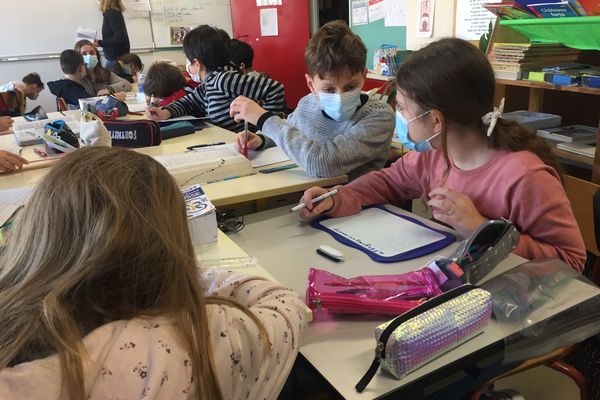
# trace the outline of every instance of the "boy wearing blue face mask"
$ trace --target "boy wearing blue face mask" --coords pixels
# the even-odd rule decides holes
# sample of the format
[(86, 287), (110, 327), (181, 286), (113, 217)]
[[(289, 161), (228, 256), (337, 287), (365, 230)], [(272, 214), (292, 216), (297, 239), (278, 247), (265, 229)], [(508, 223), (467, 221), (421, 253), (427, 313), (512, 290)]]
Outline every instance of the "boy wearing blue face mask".
[(306, 80), (311, 93), (301, 99), (295, 111), (284, 120), (265, 110), (253, 101), (240, 97), (232, 103), (230, 113), (237, 120), (246, 119), (261, 131), (260, 135), (250, 134), (247, 143), (243, 134), (238, 135), (236, 146), (240, 149), (244, 147), (260, 150), (276, 144), (311, 176), (328, 177), (346, 174), (353, 179), (371, 170), (376, 170), (384, 167), (394, 130), (394, 112), (386, 103), (361, 94), (361, 89), (366, 77), (366, 49), (361, 39), (350, 30), (346, 23), (339, 21), (332, 21), (322, 27), (310, 40), (305, 51), (305, 59), (308, 72)]
[(511, 220), (520, 232), (520, 240), (513, 252), (527, 259), (559, 258), (578, 270), (582, 270), (586, 259), (585, 247), (558, 172), (560, 167), (548, 144), (537, 135), (513, 122), (502, 118), (503, 102), (494, 108), (495, 78), (490, 64), (478, 48), (461, 39), (442, 39), (415, 52), (399, 66), (397, 77), (397, 133), (404, 145), (413, 149), (388, 168), (372, 172), (338, 189), (338, 193), (313, 206), (310, 200), (326, 192), (324, 188), (311, 188), (305, 192), (303, 200), (308, 205), (300, 213), (302, 218), (309, 219), (323, 213), (336, 217), (351, 215), (370, 205), (399, 202), (425, 196), (435, 219), (450, 226), (466, 238), (487, 220), (505, 218)]
[(205, 115), (209, 117), (209, 122), (226, 129), (238, 132), (243, 129), (244, 123), (234, 119), (229, 115), (229, 108), (232, 101), (237, 97), (241, 95), (252, 97), (254, 100), (263, 102), (265, 108), (271, 111), (282, 111), (284, 103), (284, 88), (281, 83), (262, 76), (256, 77), (242, 74), (231, 67), (229, 53), (230, 39), (227, 33), (221, 29), (206, 25), (199, 25), (184, 36), (183, 49), (188, 60), (186, 69), (193, 81), (201, 84), (193, 92), (182, 98), (171, 103), (166, 108), (150, 107), (147, 111), (147, 116), (152, 119), (160, 120), (187, 115)]

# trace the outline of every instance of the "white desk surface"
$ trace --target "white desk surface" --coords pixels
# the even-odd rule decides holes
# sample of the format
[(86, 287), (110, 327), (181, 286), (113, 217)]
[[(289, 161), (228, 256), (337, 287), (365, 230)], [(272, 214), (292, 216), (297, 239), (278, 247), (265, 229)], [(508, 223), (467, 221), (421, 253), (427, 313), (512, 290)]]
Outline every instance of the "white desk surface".
[[(387, 264), (375, 263), (365, 254), (360, 251), (340, 244), (328, 234), (300, 222), (297, 213), (289, 213), (288, 206), (250, 215), (245, 217), (246, 227), (241, 231), (229, 236), (249, 254), (258, 257), (262, 266), (281, 283), (292, 288), (304, 297), (309, 267), (314, 267), (347, 277), (372, 274), (396, 274), (418, 269), (434, 256), (427, 256), (404, 262)], [(376, 325), (392, 318), (384, 316), (365, 318), (347, 316), (331, 321), (318, 321), (311, 323), (304, 333), (300, 350), (303, 355), (335, 388), (346, 399), (370, 399), (387, 393), (505, 337), (515, 332), (517, 328), (502, 326), (492, 319), (484, 333), (398, 380), (384, 373), (378, 373), (362, 394), (357, 393), (354, 388), (373, 360), (375, 345), (374, 329)], [(600, 290), (579, 281), (573, 281), (571, 285), (574, 293), (558, 305), (554, 304), (550, 307), (543, 307), (530, 315), (530, 320), (542, 319), (597, 295)], [(315, 250), (322, 243), (342, 250), (346, 260), (341, 263), (332, 262), (316, 254)], [(512, 254), (492, 272), (490, 276), (522, 263), (524, 259)], [(448, 255), (458, 246), (456, 242), (434, 255)], [(434, 222), (423, 220), (434, 226)], [(405, 212), (399, 209), (392, 207), (396, 211)]]
[[(214, 205), (218, 207), (248, 201), (253, 201), (270, 197), (302, 191), (313, 186), (330, 186), (347, 182), (347, 176), (342, 176), (330, 178), (313, 178), (307, 175), (300, 167), (268, 174), (257, 173), (253, 175), (226, 181), (216, 182), (202, 185), (203, 189)], [(219, 127), (208, 125), (210, 126), (193, 134), (165, 140), (158, 146), (134, 149), (137, 151), (152, 156), (163, 154), (185, 151), (187, 146), (205, 143), (213, 143), (223, 141), (231, 144), (235, 139), (235, 134)], [(33, 186), (40, 181), (47, 172), (49, 168), (39, 168), (4, 174), (0, 174), (0, 189), (15, 188), (29, 186)], [(17, 147), (13, 134), (0, 136), (0, 149), (11, 150)], [(42, 145), (24, 147), (20, 155), (29, 160), (36, 160), (41, 159), (33, 152), (33, 147), (44, 149)], [(288, 161), (280, 164), (271, 165), (255, 169), (257, 170), (292, 163)], [(58, 113), (50, 113), (48, 117), (53, 118), (61, 115)]]

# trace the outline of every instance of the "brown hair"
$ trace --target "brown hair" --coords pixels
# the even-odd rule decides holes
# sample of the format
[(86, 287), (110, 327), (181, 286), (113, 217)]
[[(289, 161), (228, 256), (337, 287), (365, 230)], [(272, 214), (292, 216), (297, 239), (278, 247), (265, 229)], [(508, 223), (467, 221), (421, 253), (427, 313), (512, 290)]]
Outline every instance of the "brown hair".
[(113, 10), (121, 12), (124, 12), (125, 10), (124, 4), (123, 4), (122, 0), (101, 0), (100, 3), (100, 10), (101, 12), (105, 12), (109, 10)]
[(328, 23), (321, 27), (318, 32), (314, 34), (308, 43), (305, 52), (305, 62), (309, 75), (313, 77), (317, 74), (321, 79), (327, 74), (337, 75), (346, 68), (353, 74), (363, 71), (365, 67), (367, 51), (365, 46), (360, 37), (352, 32), (346, 23), (340, 20), (336, 20)]
[(154, 95), (163, 98), (170, 96), (175, 92), (184, 87), (185, 83), (185, 79), (179, 68), (167, 62), (157, 62), (152, 64), (148, 71), (147, 71), (143, 87), (144, 93), (149, 96)]
[(94, 83), (99, 83), (109, 85), (111, 77), (111, 72), (107, 69), (102, 66), (102, 57), (96, 46), (91, 41), (84, 39), (75, 42), (74, 50), (81, 53), (81, 48), (87, 45), (92, 47), (94, 50), (98, 59), (98, 63), (92, 70), (94, 75), (93, 79), (89, 79)]
[(205, 304), (226, 302), (203, 298), (194, 251), (189, 234), (183, 197), (176, 183), (164, 167), (150, 157), (125, 149), (101, 147), (87, 147), (68, 155), (47, 174), (18, 216), (0, 271), (0, 370), (8, 366), (58, 353), (61, 365), (63, 392), (60, 398), (81, 399), (85, 397), (82, 369), (87, 356), (81, 338), (94, 329), (109, 322), (137, 317), (164, 315), (172, 316), (182, 341), (191, 355), (193, 380), (198, 399), (221, 399), (221, 395), (214, 371)]
[(131, 53), (126, 53), (118, 58), (119, 61), (121, 61), (126, 64), (132, 65), (138, 70), (135, 72), (140, 72), (143, 70), (144, 66), (139, 56), (135, 54)]
[[(453, 124), (459, 127), (475, 129), (482, 137), (486, 137), (488, 126), (483, 123), (481, 119), (484, 115), (493, 110), (495, 83), (494, 73), (487, 59), (476, 47), (461, 39), (449, 38), (434, 42), (411, 54), (407, 60), (399, 66), (396, 78), (398, 89), (418, 104), (421, 112), (433, 109), (440, 111), (444, 116), (447, 125)], [(499, 118), (495, 127), (488, 140), (489, 148), (516, 151), (528, 150), (536, 154), (542, 161), (560, 172), (560, 165), (547, 143), (533, 132), (512, 121)], [(451, 165), (448, 157), (446, 131), (441, 134), (442, 147), (448, 167)]]

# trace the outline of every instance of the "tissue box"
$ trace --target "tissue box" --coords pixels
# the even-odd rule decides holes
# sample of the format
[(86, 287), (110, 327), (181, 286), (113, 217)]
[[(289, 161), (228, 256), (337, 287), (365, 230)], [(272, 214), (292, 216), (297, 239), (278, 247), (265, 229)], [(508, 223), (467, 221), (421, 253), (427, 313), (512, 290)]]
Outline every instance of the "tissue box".
[(217, 226), (216, 211), (214, 206), (207, 197), (199, 185), (193, 185), (182, 189), (185, 202), (188, 221), (188, 225), (193, 245), (196, 246), (202, 244), (214, 242), (217, 240)]

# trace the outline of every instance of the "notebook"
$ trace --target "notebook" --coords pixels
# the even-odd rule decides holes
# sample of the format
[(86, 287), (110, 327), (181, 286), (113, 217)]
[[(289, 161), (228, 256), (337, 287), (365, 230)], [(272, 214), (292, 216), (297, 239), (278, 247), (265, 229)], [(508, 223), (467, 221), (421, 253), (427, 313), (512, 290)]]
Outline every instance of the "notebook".
[(250, 161), (235, 151), (231, 145), (226, 144), (199, 148), (189, 151), (155, 156), (154, 158), (164, 166), (173, 176), (178, 184), (182, 186), (188, 186), (194, 184), (210, 183), (216, 181), (226, 180), (252, 174), (254, 172)]
[(451, 233), (429, 227), (415, 218), (393, 212), (382, 206), (375, 206), (364, 209), (358, 214), (346, 217), (337, 218), (321, 217), (311, 223), (314, 228), (320, 229), (332, 235), (334, 239), (343, 244), (361, 250), (376, 262), (388, 263), (417, 258), (434, 252), (447, 246), (457, 239)]

